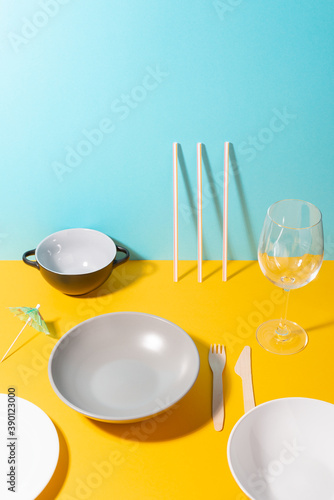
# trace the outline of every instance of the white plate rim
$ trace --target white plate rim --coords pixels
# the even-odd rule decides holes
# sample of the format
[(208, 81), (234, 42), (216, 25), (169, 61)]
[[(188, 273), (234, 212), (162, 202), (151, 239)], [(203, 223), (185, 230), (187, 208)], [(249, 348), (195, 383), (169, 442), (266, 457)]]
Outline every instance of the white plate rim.
[[(32, 422), (29, 423), (34, 427), (38, 428), (38, 422), (35, 415), (37, 415), (43, 419), (46, 424), (46, 421), (50, 431), (49, 438), (52, 436), (49, 443), (50, 444), (52, 440), (52, 456), (48, 456), (47, 459), (48, 468), (42, 477), (39, 471), (36, 476), (38, 480), (37, 484), (35, 476), (33, 485), (35, 487), (28, 492), (29, 497), (25, 488), (25, 490), (22, 497), (22, 491), (17, 491), (16, 494), (10, 496), (10, 498), (13, 496), (19, 500), (33, 500), (42, 493), (51, 480), (57, 466), (59, 460), (60, 448), (58, 432), (52, 420), (40, 407), (28, 400), (19, 396), (15, 395), (18, 406), (18, 419), (22, 419), (22, 417), (26, 417), (21, 412), (31, 411), (34, 413)], [(18, 420), (18, 444), (21, 437), (22, 430), (19, 429), (21, 425)], [(7, 400), (8, 394), (4, 393), (0, 393), (0, 400)], [(45, 457), (43, 457), (42, 463), (46, 464)], [(21, 468), (22, 466), (18, 461), (18, 467)], [(19, 469), (18, 471), (18, 482), (20, 476)], [(47, 438), (43, 435), (43, 440)]]

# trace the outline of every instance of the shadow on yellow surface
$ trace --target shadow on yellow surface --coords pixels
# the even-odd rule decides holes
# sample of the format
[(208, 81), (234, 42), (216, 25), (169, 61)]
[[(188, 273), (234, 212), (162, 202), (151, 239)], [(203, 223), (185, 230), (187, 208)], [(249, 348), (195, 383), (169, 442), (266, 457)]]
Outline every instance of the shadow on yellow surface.
[(57, 319), (50, 321), (46, 321), (46, 324), (48, 328), (50, 335), (50, 337), (57, 339), (61, 338), (60, 337), (59, 333), (57, 330), (57, 324), (60, 320), (60, 318), (57, 318)]
[[(240, 261), (229, 260), (227, 270), (227, 282), (233, 278), (247, 269), (257, 264), (257, 261), (247, 261), (244, 266), (240, 267)], [(209, 272), (208, 271), (212, 266), (210, 261), (203, 260), (203, 283), (210, 279), (218, 273), (222, 274), (222, 265), (221, 263), (214, 269)], [(182, 268), (184, 271), (179, 277), (179, 281), (181, 281), (189, 275), (193, 274), (197, 282), (197, 263), (189, 267), (193, 262), (180, 261)], [(187, 266), (186, 270), (183, 269)]]
[(334, 325), (334, 319), (331, 321), (320, 324), (318, 324), (308, 327), (305, 328), (306, 332), (311, 332), (309, 331), (317, 330), (322, 328), (326, 328)]
[[(191, 335), (196, 345), (200, 356), (200, 368), (197, 380), (186, 396), (173, 406), (164, 412), (149, 419), (138, 422), (126, 424), (117, 424), (102, 422), (91, 420), (92, 424), (107, 433), (127, 440), (141, 442), (155, 442), (176, 439), (195, 432), (207, 424), (211, 419), (212, 374), (208, 362), (209, 345)], [(224, 372), (224, 395), (225, 403), (228, 398), (230, 393), (230, 385), (228, 377)]]
[(37, 500), (49, 500), (57, 497), (62, 487), (68, 473), (69, 463), (69, 456), (68, 447), (64, 436), (58, 426), (53, 422), (56, 428), (58, 434), (59, 442), (59, 457), (57, 465), (54, 473), (49, 483), (48, 484), (36, 499)]
[(86, 298), (95, 298), (111, 294), (131, 285), (137, 280), (143, 277), (152, 275), (156, 270), (156, 265), (151, 261), (146, 261), (129, 261), (125, 264), (114, 269), (108, 280), (95, 290), (87, 294), (76, 297), (79, 299)]
[[(17, 347), (15, 343), (14, 345), (6, 356), (3, 361), (3, 363), (5, 363), (7, 359), (8, 359), (16, 353), (22, 348), (28, 344), (36, 338), (39, 334), (40, 333), (35, 333), (29, 337), (23, 344), (19, 345), (19, 340), (17, 343)], [(23, 332), (22, 337), (24, 334)], [(27, 334), (27, 332), (24, 333)]]
[[(250, 261), (252, 262), (247, 262), (243, 267), (239, 268), (231, 274), (228, 274), (227, 279), (229, 280), (236, 276), (240, 273), (253, 266), (257, 264), (257, 261)], [(228, 273), (232, 272), (231, 271), (231, 265), (233, 261), (229, 261), (228, 266)], [(237, 263), (238, 265), (238, 261), (234, 261)]]
[(185, 278), (185, 277), (189, 275), (197, 270), (197, 264), (194, 266), (193, 266), (182, 274), (183, 275), (179, 276), (179, 281), (180, 281)]

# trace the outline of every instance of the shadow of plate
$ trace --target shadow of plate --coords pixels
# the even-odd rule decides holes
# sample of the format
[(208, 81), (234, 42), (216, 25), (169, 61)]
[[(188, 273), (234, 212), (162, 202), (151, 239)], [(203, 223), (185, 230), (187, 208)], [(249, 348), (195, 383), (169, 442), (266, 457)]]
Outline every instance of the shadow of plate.
[[(117, 424), (105, 422), (101, 422), (90, 419), (92, 425), (112, 436), (116, 436), (127, 441), (142, 442), (156, 442), (177, 439), (197, 431), (211, 421), (212, 375), (208, 362), (209, 345), (195, 338), (190, 334), (195, 343), (199, 353), (200, 359), (200, 370), (196, 381), (188, 393), (177, 403), (162, 413), (151, 418), (138, 422), (123, 424)], [(224, 384), (224, 398), (225, 402), (229, 396), (229, 384)]]
[(59, 457), (57, 465), (54, 473), (52, 477), (47, 485), (41, 493), (37, 496), (35, 500), (48, 500), (57, 498), (58, 495), (65, 481), (66, 477), (68, 473), (69, 463), (69, 456), (68, 447), (64, 436), (59, 427), (53, 422), (57, 431), (59, 440)]

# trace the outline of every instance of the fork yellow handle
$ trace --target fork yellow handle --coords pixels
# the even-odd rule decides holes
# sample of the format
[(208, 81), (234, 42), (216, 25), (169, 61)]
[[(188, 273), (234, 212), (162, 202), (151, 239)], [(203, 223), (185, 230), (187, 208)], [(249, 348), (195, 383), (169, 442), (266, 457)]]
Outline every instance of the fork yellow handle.
[(214, 426), (215, 431), (222, 431), (224, 424), (224, 406), (223, 391), (223, 387), (222, 372), (216, 371), (213, 375), (213, 381), (212, 404), (212, 415)]

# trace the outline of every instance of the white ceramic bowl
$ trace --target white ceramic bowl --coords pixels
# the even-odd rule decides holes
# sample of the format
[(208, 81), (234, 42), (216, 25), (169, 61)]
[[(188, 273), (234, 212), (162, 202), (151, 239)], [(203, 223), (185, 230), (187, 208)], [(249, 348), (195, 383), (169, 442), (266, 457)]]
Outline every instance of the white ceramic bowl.
[(258, 406), (243, 416), (234, 427), (228, 440), (228, 460), (231, 471), (237, 483), (247, 496), (253, 500), (334, 500), (334, 405), (323, 401), (305, 398), (285, 398), (268, 402)]
[(51, 384), (56, 393), (68, 406), (89, 417), (99, 420), (120, 423), (142, 420), (162, 412), (180, 400), (190, 389), (196, 380), (199, 369), (199, 355), (195, 344), (186, 332), (174, 324), (164, 319), (152, 315), (134, 312), (119, 312), (97, 316), (78, 325), (65, 334), (56, 345), (50, 356), (49, 365), (49, 376)]

